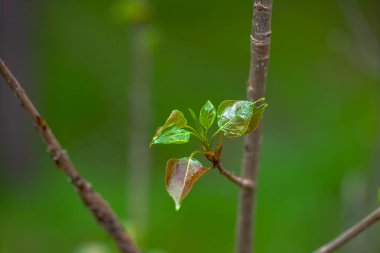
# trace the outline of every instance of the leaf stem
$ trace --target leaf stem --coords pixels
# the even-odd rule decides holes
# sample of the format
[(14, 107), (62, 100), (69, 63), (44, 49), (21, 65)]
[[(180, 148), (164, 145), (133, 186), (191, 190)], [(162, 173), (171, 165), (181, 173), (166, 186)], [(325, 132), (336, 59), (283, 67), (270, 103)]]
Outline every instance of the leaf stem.
[(204, 144), (204, 140), (196, 133), (192, 132), (190, 132), (190, 135), (192, 135), (198, 139), (202, 144)]
[(197, 138), (201, 143), (203, 145), (204, 145), (207, 150), (207, 151), (211, 150), (211, 147), (207, 139), (208, 138), (202, 137), (204, 136), (199, 135), (199, 132), (195, 130), (195, 129), (190, 126), (186, 125), (188, 126), (183, 127), (188, 129), (190, 130), (190, 134)]
[(187, 125), (183, 128), (186, 128), (194, 132), (194, 133), (198, 133), (199, 132), (195, 130), (195, 129), (188, 125)]
[(190, 133), (194, 133), (192, 134), (197, 137), (202, 143), (206, 140), (205, 139), (201, 133), (190, 126), (188, 125), (187, 125), (183, 128), (186, 128), (190, 130)]
[(204, 153), (202, 151), (196, 150), (192, 152), (189, 158), (190, 159), (191, 159), (197, 154)]
[(224, 133), (223, 133), (219, 136), (218, 145), (222, 145), (222, 144), (224, 137)]
[(222, 127), (220, 128), (211, 136), (210, 143), (212, 144), (214, 140), (214, 139), (218, 133), (222, 130)]

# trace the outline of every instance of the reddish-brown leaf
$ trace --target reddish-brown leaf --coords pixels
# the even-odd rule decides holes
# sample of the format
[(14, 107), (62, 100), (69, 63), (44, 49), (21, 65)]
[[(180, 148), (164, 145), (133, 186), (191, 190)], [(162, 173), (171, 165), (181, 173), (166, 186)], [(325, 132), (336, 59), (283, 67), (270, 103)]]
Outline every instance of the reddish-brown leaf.
[(209, 170), (209, 168), (204, 168), (202, 164), (197, 160), (193, 158), (186, 157), (178, 159), (171, 159), (167, 161), (166, 170), (166, 188), (169, 194), (173, 199), (176, 206), (176, 210), (179, 210), (181, 202), (189, 193), (193, 185), (203, 174)]

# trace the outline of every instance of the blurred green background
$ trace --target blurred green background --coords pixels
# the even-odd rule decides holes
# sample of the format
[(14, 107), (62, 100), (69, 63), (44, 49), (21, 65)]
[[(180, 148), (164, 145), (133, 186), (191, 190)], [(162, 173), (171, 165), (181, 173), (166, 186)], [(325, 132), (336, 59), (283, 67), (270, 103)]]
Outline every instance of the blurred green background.
[[(209, 172), (196, 184), (178, 213), (164, 186), (165, 163), (168, 158), (188, 156), (195, 146), (195, 141), (188, 145), (156, 146), (149, 151), (147, 140), (165, 120), (173, 108), (185, 111), (190, 108), (198, 111), (208, 98), (216, 105), (227, 99), (244, 99), (249, 65), (249, 36), (251, 27), (252, 1), (239, 1), (149, 1), (147, 11), (127, 2), (83, 0), (51, 1), (1, 0), (0, 53), (19, 78), (79, 170), (108, 201), (144, 250), (151, 253), (197, 252), (218, 253), (233, 253), (238, 189), (215, 171)], [(355, 1), (273, 1), (271, 54), (266, 95), (269, 106), (265, 114), (261, 166), (258, 190), (255, 243), (257, 253), (295, 252), (310, 252), (371, 211), (377, 204), (377, 190), (380, 185), (379, 141), (380, 107), (380, 25), (380, 2), (375, 0)], [(99, 253), (116, 252), (114, 245), (85, 209), (70, 184), (51, 162), (44, 145), (9, 90), (2, 84), (0, 90), (1, 117), (0, 128), (0, 253), (47, 252)], [(150, 159), (148, 187), (127, 179), (131, 169), (131, 138), (145, 148), (137, 156), (137, 162)], [(343, 248), (341, 252), (380, 252), (378, 224)], [(242, 139), (225, 140), (223, 159), (226, 166), (235, 173), (240, 173)], [(137, 73), (148, 78), (146, 90), (135, 90), (130, 86)], [(135, 191), (133, 208), (128, 204), (131, 197), (131, 183)], [(133, 221), (130, 209), (145, 216)], [(139, 128), (142, 121), (145, 129)]]

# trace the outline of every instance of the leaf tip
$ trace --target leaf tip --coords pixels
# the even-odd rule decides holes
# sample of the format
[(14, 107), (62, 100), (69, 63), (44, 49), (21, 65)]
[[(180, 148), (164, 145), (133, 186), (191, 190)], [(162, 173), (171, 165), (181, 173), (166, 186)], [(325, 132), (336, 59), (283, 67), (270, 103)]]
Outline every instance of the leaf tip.
[(255, 103), (265, 101), (267, 99), (265, 98), (261, 98), (257, 100), (256, 99)]
[(195, 113), (194, 110), (193, 110), (190, 108), (188, 108), (188, 110), (193, 118), (195, 117)]
[(179, 202), (176, 202), (175, 205), (175, 210), (178, 211), (179, 211), (179, 210), (181, 206)]

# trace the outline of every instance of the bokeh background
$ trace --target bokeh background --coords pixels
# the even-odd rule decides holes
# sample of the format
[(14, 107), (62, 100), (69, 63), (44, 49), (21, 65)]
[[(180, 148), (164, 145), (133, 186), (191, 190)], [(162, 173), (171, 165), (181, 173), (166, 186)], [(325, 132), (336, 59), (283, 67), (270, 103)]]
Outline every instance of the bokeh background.
[[(173, 1), (150, 0), (131, 2), (121, 1), (51, 0), (0, 0), (0, 55), (14, 72), (42, 113), (80, 171), (109, 202), (143, 249), (151, 253), (199, 252), (216, 253), (233, 252), (238, 188), (215, 171), (209, 172), (196, 184), (178, 213), (164, 186), (165, 163), (168, 158), (188, 156), (196, 146), (195, 141), (185, 145), (148, 147), (149, 139), (173, 109), (198, 111), (208, 98), (216, 105), (226, 99), (244, 99), (249, 65), (249, 36), (251, 27), (252, 1)], [(255, 231), (256, 253), (297, 252), (311, 252), (375, 208), (380, 180), (379, 146), (380, 100), (380, 2), (376, 0), (290, 1), (273, 1), (271, 56), (266, 95), (269, 106), (265, 114), (264, 131)], [(1, 80), (0, 91), (0, 253), (48, 252), (99, 253), (117, 252), (112, 242), (84, 208), (67, 179), (51, 163), (46, 148), (10, 91)], [(341, 252), (380, 252), (378, 224), (344, 247)], [(225, 140), (223, 159), (226, 166), (235, 173), (240, 173), (242, 139)]]

